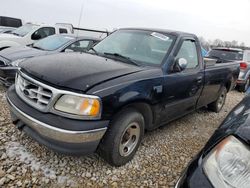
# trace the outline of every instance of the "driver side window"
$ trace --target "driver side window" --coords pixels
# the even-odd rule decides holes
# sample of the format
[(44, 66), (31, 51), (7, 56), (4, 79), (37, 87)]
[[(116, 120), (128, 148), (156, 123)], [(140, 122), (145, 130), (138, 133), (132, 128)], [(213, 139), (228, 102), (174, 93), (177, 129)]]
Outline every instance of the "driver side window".
[(37, 40), (42, 39), (48, 36), (56, 34), (55, 33), (55, 28), (51, 27), (44, 27), (42, 28), (41, 28), (34, 32), (31, 38), (33, 39), (31, 40)]
[(190, 40), (185, 40), (182, 44), (182, 45), (176, 57), (176, 59), (183, 58), (187, 60), (187, 68), (185, 69), (192, 69), (196, 68), (199, 64), (197, 52), (196, 45), (194, 41)]

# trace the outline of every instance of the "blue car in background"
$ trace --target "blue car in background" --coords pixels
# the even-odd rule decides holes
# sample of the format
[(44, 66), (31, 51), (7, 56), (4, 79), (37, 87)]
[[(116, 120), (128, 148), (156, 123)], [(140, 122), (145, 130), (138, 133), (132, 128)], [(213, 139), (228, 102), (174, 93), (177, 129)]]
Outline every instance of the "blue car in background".
[(202, 47), (201, 46), (202, 55), (204, 58), (207, 54), (207, 50), (206, 50)]

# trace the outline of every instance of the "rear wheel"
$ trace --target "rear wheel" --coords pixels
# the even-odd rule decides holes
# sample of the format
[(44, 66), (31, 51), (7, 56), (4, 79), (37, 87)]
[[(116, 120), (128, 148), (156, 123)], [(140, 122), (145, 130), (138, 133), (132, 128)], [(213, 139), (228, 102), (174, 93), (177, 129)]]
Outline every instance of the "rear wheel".
[(246, 81), (247, 82), (243, 85), (240, 85), (238, 88), (239, 91), (242, 92), (246, 92), (249, 87), (250, 83), (249, 77)]
[(223, 87), (220, 92), (219, 96), (218, 96), (217, 100), (210, 104), (208, 106), (209, 109), (217, 113), (220, 112), (223, 107), (225, 103), (227, 92), (227, 91), (226, 87)]
[(144, 134), (144, 119), (142, 115), (137, 111), (131, 108), (125, 110), (116, 117), (112, 122), (100, 144), (98, 150), (99, 155), (103, 158), (110, 164), (113, 166), (121, 166), (125, 164), (131, 160), (134, 156), (141, 142), (142, 138)]

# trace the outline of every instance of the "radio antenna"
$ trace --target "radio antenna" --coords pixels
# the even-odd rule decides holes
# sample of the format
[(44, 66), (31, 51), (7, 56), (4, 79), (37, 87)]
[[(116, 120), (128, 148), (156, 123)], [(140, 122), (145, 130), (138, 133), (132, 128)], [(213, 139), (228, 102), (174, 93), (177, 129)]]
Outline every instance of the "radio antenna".
[[(82, 19), (83, 13), (84, 4), (84, 0), (82, 2), (80, 14), (78, 25), (78, 28), (80, 28), (80, 24)], [(78, 29), (77, 36), (78, 38), (79, 32), (79, 31)]]

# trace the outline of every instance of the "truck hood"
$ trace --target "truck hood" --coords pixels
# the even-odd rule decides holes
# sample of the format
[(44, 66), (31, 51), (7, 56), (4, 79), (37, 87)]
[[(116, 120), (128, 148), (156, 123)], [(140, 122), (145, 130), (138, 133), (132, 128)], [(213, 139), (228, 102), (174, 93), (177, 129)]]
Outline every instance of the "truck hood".
[(18, 47), (14, 47), (5, 49), (1, 51), (0, 52), (0, 56), (1, 56), (9, 60), (10, 60), (10, 62), (14, 61), (18, 59), (22, 59), (27, 58), (38, 56), (45, 55), (49, 53), (48, 51), (41, 50), (25, 46), (22, 46)]
[(57, 54), (32, 58), (25, 61), (20, 65), (22, 71), (25, 72), (31, 76), (36, 78), (53, 86), (59, 88), (69, 89), (82, 91), (84, 92), (94, 86), (109, 80), (120, 77), (126, 75), (138, 72), (143, 70), (143, 68), (128, 64), (118, 61), (90, 54), (84, 53), (64, 53), (62, 54)]

